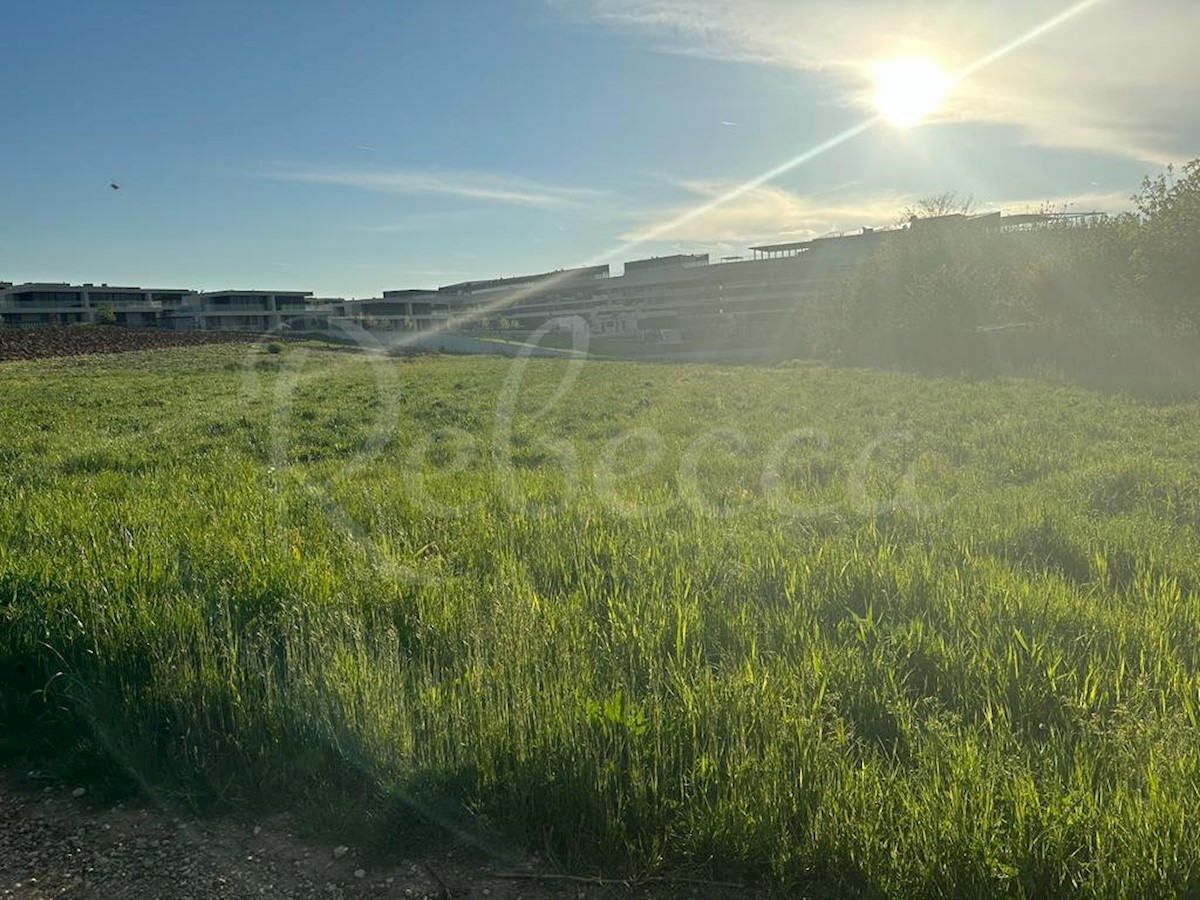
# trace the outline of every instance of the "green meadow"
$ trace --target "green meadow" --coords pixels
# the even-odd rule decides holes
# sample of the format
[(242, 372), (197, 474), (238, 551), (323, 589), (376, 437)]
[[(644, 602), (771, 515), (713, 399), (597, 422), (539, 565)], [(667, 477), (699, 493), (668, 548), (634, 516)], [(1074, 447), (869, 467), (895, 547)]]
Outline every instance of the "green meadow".
[(1200, 403), (1152, 403), (1041, 380), (967, 380), (805, 365), (757, 367), (434, 357), (387, 359), (288, 345), (283, 349), (213, 347), (0, 365), (0, 755), (72, 767), (178, 806), (211, 809), (297, 808), (320, 820), (357, 821), (385, 848), (423, 822), (490, 847), (544, 848), (571, 872), (687, 873), (767, 884), (785, 896), (1138, 897), (1200, 894)]

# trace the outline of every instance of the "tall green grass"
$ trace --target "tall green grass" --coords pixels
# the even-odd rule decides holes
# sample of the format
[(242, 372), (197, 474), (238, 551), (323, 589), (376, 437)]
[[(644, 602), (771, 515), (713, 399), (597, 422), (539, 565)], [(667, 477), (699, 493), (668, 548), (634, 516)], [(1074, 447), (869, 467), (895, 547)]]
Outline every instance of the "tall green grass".
[[(785, 892), (904, 896), (1168, 896), (1200, 892), (1200, 675), (1199, 407), (1155, 406), (1030, 381), (962, 382), (850, 371), (587, 364), (570, 390), (550, 406), (567, 364), (530, 361), (512, 421), (495, 422), (510, 364), (501, 360), (374, 361), (338, 354), (205, 349), (0, 366), (0, 707), (7, 751), (59, 755), (85, 740), (151, 790), (184, 803), (390, 805), (480, 839), (549, 848), (568, 865), (638, 872), (684, 867), (761, 879)], [(696, 439), (716, 427), (740, 432), (733, 438)]]

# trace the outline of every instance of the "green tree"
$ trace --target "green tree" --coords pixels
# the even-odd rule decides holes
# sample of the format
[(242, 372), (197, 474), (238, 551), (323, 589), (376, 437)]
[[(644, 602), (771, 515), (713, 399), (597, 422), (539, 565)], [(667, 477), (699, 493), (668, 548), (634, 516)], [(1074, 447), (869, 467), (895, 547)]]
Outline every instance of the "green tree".
[(1132, 261), (1135, 280), (1142, 294), (1172, 330), (1195, 334), (1200, 328), (1200, 191), (1200, 158), (1187, 163), (1180, 171), (1171, 166), (1154, 178), (1146, 177), (1139, 192), (1133, 196), (1140, 222), (1135, 234)]

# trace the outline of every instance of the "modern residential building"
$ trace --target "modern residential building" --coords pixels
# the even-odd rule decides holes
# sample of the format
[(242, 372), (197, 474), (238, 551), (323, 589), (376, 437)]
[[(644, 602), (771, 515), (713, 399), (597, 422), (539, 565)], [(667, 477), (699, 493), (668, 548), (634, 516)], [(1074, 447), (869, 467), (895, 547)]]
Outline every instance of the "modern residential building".
[(315, 298), (308, 291), (229, 290), (212, 292), (50, 283), (14, 285), (0, 282), (0, 323), (13, 326), (68, 325), (108, 319), (127, 326), (279, 333), (347, 330), (348, 326), (380, 331), (528, 332), (557, 321), (585, 322), (590, 334), (649, 343), (725, 340), (761, 344), (834, 295), (837, 286), (887, 239), (916, 229), (965, 228), (996, 230), (1032, 228), (1051, 221), (1091, 219), (1098, 213), (1007, 215), (993, 211), (980, 215), (955, 214), (914, 220), (902, 226), (750, 247), (751, 257), (727, 256), (714, 263), (707, 254), (680, 254), (627, 261), (618, 276), (605, 264), (511, 277), (467, 281), (431, 289), (392, 290), (370, 299)]
[(153, 289), (90, 284), (72, 285), (65, 283), (27, 283), (0, 287), (0, 322), (9, 326), (25, 327), (92, 323), (105, 317), (104, 310), (111, 310), (115, 323), (132, 327), (161, 327), (166, 313), (187, 303), (194, 293), (183, 289)]
[(267, 333), (316, 330), (325, 328), (334, 310), (328, 301), (320, 305), (312, 304), (312, 291), (271, 291), (225, 290), (195, 294), (188, 303), (171, 313), (171, 327), (186, 329), (248, 331)]
[(29, 283), (0, 286), (0, 324), (17, 327), (90, 324), (107, 320), (126, 327), (254, 331), (261, 332), (324, 330), (339, 301), (324, 300), (317, 304), (311, 300), (311, 292), (291, 291), (230, 291), (201, 293), (183, 289), (165, 289), (86, 284), (48, 283)]
[(754, 248), (754, 260), (732, 259), (713, 264), (707, 254), (685, 254), (628, 261), (621, 275), (613, 276), (608, 264), (523, 276), (458, 283), (430, 291), (389, 291), (380, 299), (347, 303), (343, 314), (368, 328), (443, 329), (470, 331), (532, 331), (555, 319), (579, 317), (593, 335), (629, 337), (644, 341), (679, 342), (722, 334), (751, 338), (769, 334), (802, 303), (830, 290), (851, 269), (867, 257), (881, 238), (881, 233), (868, 231), (856, 236)]
[(345, 304), (341, 314), (369, 329), (382, 329), (529, 332), (557, 319), (577, 317), (585, 322), (591, 335), (670, 343), (724, 339), (750, 343), (766, 341), (819, 302), (833, 297), (837, 287), (889, 237), (915, 229), (958, 227), (1001, 230), (1030, 227), (1065, 218), (1088, 218), (1096, 214), (1058, 216), (1037, 214), (1011, 215), (992, 212), (974, 216), (957, 214), (918, 220), (901, 226), (749, 247), (752, 257), (730, 256), (713, 263), (707, 254), (684, 254), (627, 261), (621, 275), (613, 275), (608, 264), (529, 275), (458, 283), (431, 290), (387, 291), (382, 298)]
[(448, 298), (437, 291), (410, 289), (384, 292), (382, 298), (374, 298), (343, 301), (338, 312), (339, 316), (357, 323), (370, 330), (391, 331), (428, 331), (449, 326), (451, 305)]

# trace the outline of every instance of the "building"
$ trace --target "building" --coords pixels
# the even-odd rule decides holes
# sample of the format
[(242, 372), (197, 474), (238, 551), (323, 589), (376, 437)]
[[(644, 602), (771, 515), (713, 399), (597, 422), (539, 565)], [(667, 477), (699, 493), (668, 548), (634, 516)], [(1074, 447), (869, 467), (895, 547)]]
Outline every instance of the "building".
[(0, 324), (13, 327), (37, 327), (78, 325), (109, 321), (125, 327), (151, 328), (253, 331), (263, 333), (324, 330), (341, 301), (328, 299), (314, 302), (309, 291), (229, 291), (201, 293), (183, 289), (164, 289), (87, 284), (47, 283), (5, 284), (0, 287)]
[(607, 263), (526, 275), (461, 282), (432, 289), (389, 290), (380, 297), (360, 300), (316, 298), (306, 291), (231, 290), (211, 292), (53, 283), (12, 285), (0, 282), (0, 323), (13, 326), (70, 325), (109, 319), (126, 326), (245, 331), (261, 333), (343, 331), (350, 325), (374, 331), (437, 332), (530, 332), (559, 320), (583, 321), (591, 335), (649, 343), (729, 342), (763, 346), (783, 329), (792, 329), (874, 252), (886, 238), (946, 228), (1009, 230), (1037, 227), (1048, 222), (1096, 218), (1097, 213), (1005, 215), (991, 212), (978, 215), (953, 214), (914, 220), (904, 226), (749, 247), (752, 257), (729, 256), (713, 263), (707, 254), (681, 254), (632, 260), (615, 276)]
[(356, 323), (370, 330), (389, 331), (429, 331), (448, 326), (450, 319), (450, 301), (436, 291), (417, 289), (384, 291), (383, 297), (344, 301), (340, 304), (339, 317)]
[(514, 277), (463, 282), (439, 288), (438, 295), (448, 302), (451, 321), (461, 326), (506, 329), (526, 329), (538, 327), (543, 321), (560, 316), (585, 313), (594, 306), (597, 291), (610, 277), (610, 265), (603, 264)]
[(863, 228), (859, 231), (799, 241), (752, 246), (750, 259), (734, 255), (713, 263), (707, 254), (683, 254), (626, 261), (621, 275), (613, 275), (608, 264), (520, 276), (457, 283), (432, 290), (399, 290), (385, 292), (382, 298), (347, 304), (342, 313), (365, 328), (379, 329), (529, 332), (567, 316), (584, 320), (591, 336), (669, 343), (722, 341), (762, 346), (820, 302), (832, 298), (840, 284), (875, 252), (885, 239), (914, 230), (964, 227), (1003, 230), (1031, 227), (1071, 217), (1034, 214), (1008, 216), (995, 212), (976, 215), (951, 214), (884, 229)]
[(707, 254), (683, 254), (626, 261), (622, 274), (613, 276), (607, 264), (513, 277), (463, 282), (429, 290), (387, 291), (381, 299), (347, 302), (343, 314), (368, 329), (380, 329), (530, 332), (564, 316), (581, 318), (594, 336), (624, 337), (646, 342), (678, 342), (725, 337), (751, 341), (771, 335), (796, 308), (817, 296), (827, 294), (847, 273), (868, 257), (882, 238), (882, 233), (866, 230), (857, 235), (753, 248), (755, 259), (732, 258), (713, 264)]
[(225, 290), (213, 292), (203, 292), (193, 295), (188, 302), (172, 312), (170, 327), (185, 329), (229, 331), (247, 331), (265, 333), (314, 331), (326, 328), (330, 317), (335, 311), (332, 301), (326, 300), (319, 304), (312, 303), (312, 291), (271, 291)]
[(72, 285), (65, 283), (28, 283), (0, 287), (0, 320), (5, 326), (28, 327), (93, 323), (106, 317), (106, 311), (111, 311), (113, 319), (117, 324), (133, 327), (162, 327), (170, 312), (185, 305), (195, 294), (185, 289), (153, 289), (90, 284)]

